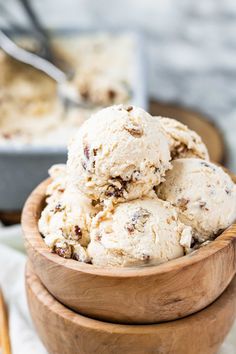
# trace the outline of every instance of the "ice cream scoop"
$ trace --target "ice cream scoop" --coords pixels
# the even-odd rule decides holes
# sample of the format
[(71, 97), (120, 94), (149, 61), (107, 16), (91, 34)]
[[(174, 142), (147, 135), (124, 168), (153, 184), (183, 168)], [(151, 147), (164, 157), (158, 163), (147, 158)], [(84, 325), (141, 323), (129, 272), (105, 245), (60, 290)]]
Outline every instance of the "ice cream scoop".
[(201, 242), (215, 237), (218, 233), (228, 227), (236, 218), (236, 186), (233, 182), (228, 174), (220, 167), (210, 162), (199, 159), (191, 158), (179, 159), (173, 161), (173, 169), (167, 172), (166, 181), (159, 186), (158, 191), (159, 197), (172, 203), (172, 205), (178, 208), (181, 221), (193, 228), (194, 238)]
[(121, 201), (130, 200), (153, 194), (153, 187), (157, 185), (163, 181), (166, 171), (171, 167), (170, 162), (170, 155), (168, 139), (158, 119), (154, 118), (142, 109), (131, 106), (127, 107), (119, 105), (106, 108), (95, 114), (83, 124), (69, 146), (67, 167), (70, 183), (90, 198), (96, 201), (99, 200), (111, 199), (116, 202)]
[(209, 155), (207, 149), (200, 136), (196, 132), (191, 130), (185, 125), (178, 121), (174, 119), (163, 117), (156, 117), (160, 119), (160, 122), (168, 137), (170, 142), (170, 147), (172, 159), (180, 158), (193, 157), (209, 160)]
[(95, 218), (91, 228), (91, 241), (88, 246), (87, 250), (93, 264), (99, 266), (126, 266), (149, 265), (158, 264), (184, 255), (185, 248), (189, 248), (191, 244), (191, 227), (186, 226), (179, 221), (178, 215), (175, 209), (170, 203), (157, 199), (150, 199), (146, 198), (127, 202), (117, 205), (113, 211), (109, 213), (103, 212), (99, 214)]
[(89, 230), (92, 218), (97, 214), (99, 210), (98, 207), (92, 206), (91, 201), (79, 191), (75, 192), (71, 186), (67, 184), (65, 165), (56, 165), (51, 168), (49, 172), (51, 176), (52, 180), (47, 189), (47, 205), (42, 212), (38, 225), (39, 225), (39, 230), (44, 237), (45, 242), (49, 248), (64, 258), (74, 258), (80, 261), (88, 262), (89, 260), (85, 247), (86, 247), (90, 239)]

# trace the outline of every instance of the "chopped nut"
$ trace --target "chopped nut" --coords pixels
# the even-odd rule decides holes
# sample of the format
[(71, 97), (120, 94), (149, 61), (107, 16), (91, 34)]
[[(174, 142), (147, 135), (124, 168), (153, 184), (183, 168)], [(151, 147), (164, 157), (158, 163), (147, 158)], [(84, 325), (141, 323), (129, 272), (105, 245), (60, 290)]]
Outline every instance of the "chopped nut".
[(54, 252), (61, 257), (66, 258), (71, 258), (72, 254), (72, 247), (66, 242), (65, 241), (62, 245), (61, 243), (58, 245), (56, 244), (53, 249), (53, 253)]
[(168, 224), (171, 224), (174, 220), (175, 222), (175, 219), (173, 215), (169, 217), (168, 217), (166, 221), (167, 221)]
[(207, 203), (204, 201), (200, 201), (199, 204), (200, 208), (205, 210), (208, 211), (210, 210), (206, 207)]
[(124, 126), (124, 129), (129, 132), (132, 136), (136, 138), (140, 138), (143, 134), (143, 130), (142, 126), (137, 124), (131, 123), (132, 124), (128, 124)]
[(125, 224), (125, 228), (129, 233), (133, 233), (136, 229), (139, 232), (143, 232), (144, 230), (144, 226), (150, 216), (150, 215), (149, 211), (143, 208), (138, 208), (134, 213), (132, 216), (131, 221)]
[(91, 204), (94, 208), (95, 207), (101, 202), (98, 200), (93, 200), (95, 199), (91, 200)]
[(94, 239), (94, 240), (98, 242), (101, 241), (102, 237), (100, 234), (97, 234)]
[(111, 182), (106, 191), (105, 194), (107, 197), (111, 197), (114, 196), (115, 198), (119, 198), (123, 197), (123, 194), (126, 189), (128, 181), (124, 181), (120, 176), (116, 176), (118, 177), (112, 178), (110, 179), (110, 183)]
[(65, 206), (63, 206), (59, 203), (55, 206), (54, 211), (54, 213), (60, 212), (64, 210), (65, 208)]
[(154, 173), (158, 173), (157, 172), (159, 173), (160, 172), (160, 168), (155, 167), (154, 169)]
[(145, 209), (140, 207), (140, 208), (137, 209), (133, 215), (132, 220), (133, 221), (142, 220), (142, 222), (146, 222), (150, 215), (150, 212), (149, 211)]
[(171, 152), (171, 158), (174, 159), (178, 158), (182, 155), (183, 155), (188, 152), (188, 149), (186, 145), (184, 144), (180, 144), (174, 148), (173, 149)]
[(97, 156), (97, 151), (99, 150), (94, 148), (93, 151), (93, 155), (96, 156)]
[(111, 251), (113, 254), (119, 256), (117, 257), (121, 257), (125, 256), (125, 251), (121, 249), (111, 249)]
[(84, 170), (88, 169), (87, 168), (87, 163), (83, 160), (81, 160), (81, 164)]
[(116, 198), (124, 197), (123, 196), (123, 188), (120, 189), (117, 187), (111, 185), (109, 186), (108, 187), (105, 193), (105, 195), (108, 197), (112, 197), (112, 196)]
[(232, 190), (227, 187), (225, 189), (226, 194), (231, 195), (232, 194)]
[(127, 230), (129, 234), (133, 233), (135, 230), (134, 224), (130, 223), (126, 223), (125, 225), (125, 229)]
[(129, 112), (133, 110), (133, 106), (128, 106), (126, 109), (127, 112)]
[(84, 147), (84, 154), (87, 159), (88, 161), (90, 157), (90, 155), (89, 148), (86, 144)]
[(81, 239), (82, 237), (82, 232), (81, 228), (77, 225), (75, 225), (74, 228), (75, 235), (77, 236), (77, 240)]
[(184, 198), (180, 198), (178, 201), (178, 206), (181, 210), (183, 212), (187, 210), (187, 205), (189, 202), (189, 200)]

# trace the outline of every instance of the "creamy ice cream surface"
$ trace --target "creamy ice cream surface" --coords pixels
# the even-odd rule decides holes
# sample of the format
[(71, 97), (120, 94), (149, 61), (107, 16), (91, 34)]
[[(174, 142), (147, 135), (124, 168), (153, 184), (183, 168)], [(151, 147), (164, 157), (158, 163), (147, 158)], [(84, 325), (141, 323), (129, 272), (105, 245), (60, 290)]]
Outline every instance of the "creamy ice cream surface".
[(54, 165), (49, 171), (51, 179), (46, 192), (46, 206), (42, 212), (38, 225), (45, 242), (51, 251), (65, 258), (70, 258), (100, 267), (131, 267), (156, 265), (182, 256), (211, 242), (236, 219), (236, 186), (226, 172), (220, 167), (210, 162), (207, 149), (197, 134), (178, 122), (169, 118), (153, 117), (142, 109), (134, 106), (126, 105), (116, 105), (104, 109), (92, 115), (78, 130), (69, 144), (67, 165)]
[(167, 137), (163, 130), (159, 120), (153, 117), (140, 108), (129, 106), (118, 105), (109, 107), (98, 112), (85, 122), (73, 139), (69, 146), (67, 168), (68, 166), (68, 176), (70, 183), (87, 196), (92, 199), (102, 201), (108, 199), (115, 201), (119, 201), (130, 200), (153, 194), (153, 187), (157, 185), (163, 181), (166, 171), (171, 167), (169, 145)]
[(190, 247), (191, 243), (191, 227), (186, 226), (179, 221), (178, 215), (175, 209), (170, 203), (162, 201), (158, 199), (148, 199), (147, 198), (127, 202), (117, 205), (113, 211), (107, 214), (102, 212), (94, 219), (91, 230), (91, 241), (88, 246), (88, 253), (93, 264), (99, 266), (129, 266), (152, 265), (161, 263), (184, 255), (185, 249)]
[(236, 186), (233, 182), (230, 177), (222, 168), (217, 166), (210, 162), (194, 158), (186, 158), (174, 160), (172, 170), (168, 171), (166, 176), (166, 180), (158, 189), (158, 193), (159, 197), (170, 202), (178, 208), (181, 221), (187, 225), (192, 227), (194, 234), (194, 238), (201, 242), (203, 242), (214, 237), (230, 225), (236, 218)]
[(170, 144), (171, 155), (173, 159), (179, 158), (194, 157), (209, 160), (209, 155), (207, 149), (200, 136), (196, 132), (191, 130), (185, 125), (178, 121), (174, 119), (163, 117), (158, 117), (162, 126), (169, 138)]
[(93, 207), (90, 200), (81, 193), (77, 191), (75, 192), (71, 186), (67, 184), (65, 165), (55, 165), (50, 169), (50, 173), (52, 180), (47, 189), (47, 204), (43, 211), (39, 220), (39, 230), (45, 238), (45, 242), (53, 251), (66, 258), (74, 258), (80, 261), (88, 262), (89, 260), (85, 247), (87, 246), (90, 240), (90, 236), (89, 232), (92, 219), (99, 211), (98, 207)]

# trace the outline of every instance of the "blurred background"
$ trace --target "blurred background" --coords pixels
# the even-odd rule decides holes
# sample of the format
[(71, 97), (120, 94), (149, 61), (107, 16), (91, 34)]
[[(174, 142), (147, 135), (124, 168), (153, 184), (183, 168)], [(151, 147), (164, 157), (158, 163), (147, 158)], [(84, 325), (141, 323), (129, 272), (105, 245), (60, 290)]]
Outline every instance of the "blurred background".
[[(232, 0), (201, 0), (197, 1), (179, 0), (164, 0), (121, 0), (117, 2), (112, 2), (108, 0), (68, 0), (64, 1), (48, 0), (31, 0), (33, 5), (45, 27), (52, 29), (63, 28), (75, 28), (88, 29), (96, 27), (103, 29), (129, 29), (141, 31), (145, 37), (146, 52), (145, 56), (148, 61), (148, 90), (151, 96), (168, 102), (172, 101), (195, 108), (209, 115), (221, 128), (225, 133), (229, 152), (228, 157), (231, 168), (236, 171), (236, 145), (234, 137), (234, 131), (236, 127), (235, 107), (236, 95), (235, 85), (236, 77), (236, 3)], [(27, 20), (18, 1), (14, 0), (3, 1), (19, 25), (27, 28)], [(10, 26), (3, 13), (1, 13), (0, 27)]]

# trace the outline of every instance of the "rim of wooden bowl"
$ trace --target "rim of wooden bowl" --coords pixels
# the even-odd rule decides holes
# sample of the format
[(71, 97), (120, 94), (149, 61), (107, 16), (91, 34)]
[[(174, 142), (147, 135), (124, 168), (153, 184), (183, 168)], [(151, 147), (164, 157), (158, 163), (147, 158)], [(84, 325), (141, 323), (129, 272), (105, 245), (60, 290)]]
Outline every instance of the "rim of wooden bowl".
[[(90, 264), (83, 263), (72, 259), (66, 259), (61, 257), (56, 254), (51, 252), (44, 242), (43, 238), (38, 229), (38, 221), (45, 199), (45, 194), (47, 186), (50, 182), (50, 178), (45, 180), (35, 188), (28, 198), (24, 206), (22, 214), (22, 226), (25, 242), (30, 244), (35, 250), (50, 261), (55, 263), (68, 269), (76, 270), (88, 274), (101, 276), (126, 278), (131, 277), (142, 277), (167, 273), (174, 271), (179, 271), (203, 260), (219, 252), (220, 252), (232, 242), (236, 242), (236, 222), (223, 231), (221, 235), (217, 237), (214, 241), (189, 254), (167, 262), (158, 265), (133, 267), (100, 267)], [(236, 184), (236, 175), (233, 174), (226, 170), (234, 182)]]
[[(47, 306), (49, 311), (57, 315), (59, 314), (64, 319), (89, 329), (103, 331), (109, 333), (127, 333), (127, 328), (130, 334), (156, 333), (156, 329), (164, 329), (169, 327), (169, 329), (175, 330), (177, 326), (183, 324), (183, 322), (190, 324), (193, 319), (204, 319), (206, 314), (212, 315), (215, 309), (221, 309), (228, 304), (228, 302), (235, 298), (236, 283), (236, 279), (234, 279), (217, 300), (205, 308), (198, 312), (185, 317), (167, 322), (151, 324), (124, 324), (108, 322), (88, 317), (78, 313), (76, 313), (71, 309), (65, 306), (54, 297), (50, 293), (42, 283), (32, 268), (31, 262), (27, 261), (25, 269), (25, 280), (27, 292), (32, 292), (37, 299), (44, 307)], [(31, 285), (28, 281), (31, 280)]]

